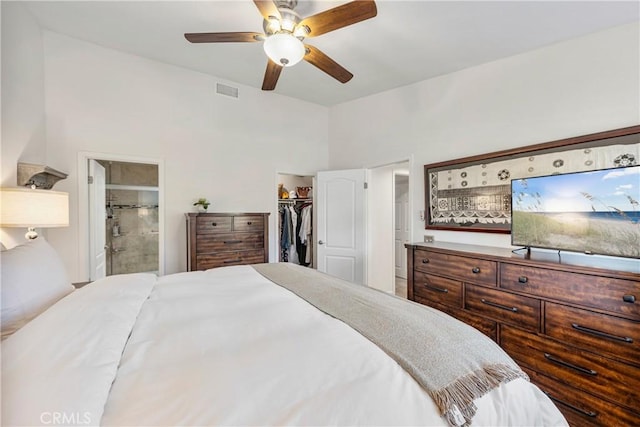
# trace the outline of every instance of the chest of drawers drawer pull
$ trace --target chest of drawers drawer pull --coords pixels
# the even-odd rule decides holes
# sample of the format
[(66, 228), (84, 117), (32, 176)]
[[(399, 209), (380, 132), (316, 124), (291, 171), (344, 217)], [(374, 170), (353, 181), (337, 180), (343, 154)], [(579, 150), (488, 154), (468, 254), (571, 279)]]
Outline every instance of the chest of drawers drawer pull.
[(597, 372), (591, 369), (586, 368), (564, 361), (548, 353), (544, 353), (544, 357), (548, 360), (555, 363), (578, 371), (592, 376), (596, 376)]
[(481, 302), (484, 304), (494, 307), (513, 312), (518, 312), (518, 308), (516, 307), (511, 307), (507, 306), (487, 300), (483, 298), (482, 297)]
[(229, 264), (242, 262), (242, 259), (231, 259), (229, 260), (224, 260), (223, 263), (225, 264)]
[(567, 402), (560, 399), (545, 391), (543, 391), (551, 400), (555, 402), (571, 409), (585, 416), (593, 418), (597, 417), (598, 413), (594, 411), (590, 410), (585, 410)]
[(635, 303), (636, 299), (634, 295), (623, 295), (623, 301), (627, 303)]
[(618, 341), (621, 341), (627, 343), (633, 343), (633, 339), (629, 337), (618, 336), (587, 327), (585, 327), (575, 323), (572, 323), (572, 328), (584, 333), (591, 334), (596, 336)]
[(248, 220), (247, 225), (252, 225), (252, 223), (253, 222), (249, 221)]
[(449, 291), (448, 289), (444, 288), (442, 288), (425, 284), (424, 287), (430, 290), (437, 292), (444, 293), (448, 293)]
[(242, 243), (242, 240), (226, 240), (225, 239), (224, 244), (235, 244)]
[(428, 264), (430, 262), (428, 258), (423, 258), (421, 262), (424, 264)]
[(481, 269), (479, 267), (475, 267), (473, 268), (472, 269), (472, 273), (477, 274), (481, 273)]
[(216, 228), (217, 224), (216, 222), (212, 222), (211, 224), (214, 228), (215, 226)]
[(526, 284), (528, 281), (528, 277), (524, 276), (520, 276), (519, 278), (518, 276), (518, 282), (522, 284)]

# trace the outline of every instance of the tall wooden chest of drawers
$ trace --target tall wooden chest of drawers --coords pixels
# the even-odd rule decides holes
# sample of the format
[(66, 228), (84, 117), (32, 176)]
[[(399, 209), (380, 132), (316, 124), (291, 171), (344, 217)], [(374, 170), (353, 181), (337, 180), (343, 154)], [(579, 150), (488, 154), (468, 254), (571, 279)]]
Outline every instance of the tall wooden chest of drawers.
[(406, 245), (408, 252), (408, 299), (439, 309), (477, 328), (495, 341), (528, 373), (530, 377), (556, 404), (572, 426), (623, 426), (640, 425), (640, 274), (562, 264), (552, 259), (541, 260), (527, 259), (514, 255), (507, 249), (446, 243), (418, 244)]
[(268, 227), (268, 219), (269, 213), (186, 213), (187, 227), (187, 265), (188, 271), (201, 270), (224, 266), (269, 262)]

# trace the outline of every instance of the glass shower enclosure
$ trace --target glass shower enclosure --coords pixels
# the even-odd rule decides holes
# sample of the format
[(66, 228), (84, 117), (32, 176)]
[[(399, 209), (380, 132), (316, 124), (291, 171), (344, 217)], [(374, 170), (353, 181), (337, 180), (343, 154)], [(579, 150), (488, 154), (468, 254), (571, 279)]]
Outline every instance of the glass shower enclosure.
[(106, 180), (106, 274), (110, 275), (140, 272), (158, 272), (159, 258), (158, 176), (157, 165), (142, 164), (119, 162), (105, 162)]

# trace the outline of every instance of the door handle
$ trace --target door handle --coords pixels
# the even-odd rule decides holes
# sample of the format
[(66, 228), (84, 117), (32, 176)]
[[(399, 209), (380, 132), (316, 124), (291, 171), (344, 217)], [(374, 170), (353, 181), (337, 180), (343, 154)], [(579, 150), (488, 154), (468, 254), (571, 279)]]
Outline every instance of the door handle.
[(320, 245), (324, 245), (324, 241), (323, 240), (319, 240), (318, 243)]

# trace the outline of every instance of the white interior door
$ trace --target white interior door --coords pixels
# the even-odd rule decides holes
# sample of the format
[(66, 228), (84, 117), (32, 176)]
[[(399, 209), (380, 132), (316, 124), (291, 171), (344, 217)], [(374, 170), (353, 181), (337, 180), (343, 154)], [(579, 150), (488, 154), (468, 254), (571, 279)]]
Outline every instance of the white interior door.
[(317, 247), (318, 270), (349, 281), (360, 284), (366, 284), (365, 270), (366, 266), (365, 259), (365, 232), (366, 228), (365, 213), (365, 169), (360, 169), (350, 170), (318, 172), (316, 186)]
[(90, 272), (90, 280), (96, 280), (106, 276), (106, 183), (105, 168), (96, 161), (90, 158), (88, 167), (89, 173), (89, 206)]
[(395, 265), (395, 276), (405, 279), (407, 278), (407, 262), (406, 257), (407, 253), (404, 244), (409, 242), (409, 211), (408, 206), (409, 202), (408, 195), (408, 176), (400, 175), (395, 175)]

